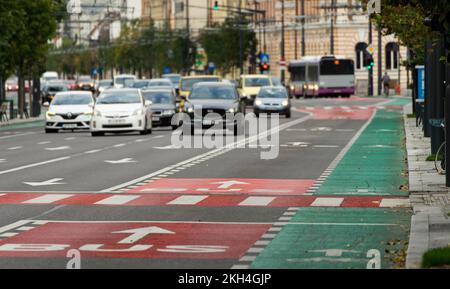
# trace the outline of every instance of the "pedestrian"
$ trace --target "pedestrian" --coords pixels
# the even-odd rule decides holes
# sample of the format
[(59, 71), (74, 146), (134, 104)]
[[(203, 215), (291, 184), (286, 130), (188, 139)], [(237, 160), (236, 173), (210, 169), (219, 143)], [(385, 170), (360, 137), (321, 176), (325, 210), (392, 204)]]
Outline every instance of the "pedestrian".
[(382, 81), (384, 89), (384, 92), (385, 96), (389, 96), (390, 81), (391, 81), (389, 76), (386, 71), (383, 76)]

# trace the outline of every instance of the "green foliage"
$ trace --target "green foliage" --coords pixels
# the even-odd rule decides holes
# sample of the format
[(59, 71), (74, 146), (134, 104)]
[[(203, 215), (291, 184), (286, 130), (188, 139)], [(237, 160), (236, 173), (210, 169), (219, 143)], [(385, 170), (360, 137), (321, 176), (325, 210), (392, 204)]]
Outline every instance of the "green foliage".
[(430, 250), (425, 253), (422, 258), (422, 268), (427, 268), (445, 266), (449, 266), (450, 264), (450, 247), (445, 247), (443, 248), (438, 248)]
[(217, 68), (223, 72), (224, 74), (229, 72), (234, 68), (239, 67), (240, 55), (240, 33), (242, 33), (243, 55), (243, 61), (248, 58), (251, 51), (256, 51), (257, 40), (254, 31), (248, 29), (248, 22), (245, 20), (241, 20), (237, 18), (228, 18), (221, 24), (217, 24), (210, 29), (203, 30), (200, 36), (199, 41), (201, 45), (205, 50), (209, 61), (214, 62)]

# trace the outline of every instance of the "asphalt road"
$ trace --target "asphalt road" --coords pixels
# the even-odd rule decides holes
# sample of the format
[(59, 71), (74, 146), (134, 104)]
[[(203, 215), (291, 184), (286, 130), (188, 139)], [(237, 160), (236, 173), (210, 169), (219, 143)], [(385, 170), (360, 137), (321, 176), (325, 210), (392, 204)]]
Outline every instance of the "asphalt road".
[[(228, 149), (178, 149), (171, 146), (171, 129), (155, 129), (152, 135), (124, 134), (93, 138), (86, 132), (65, 132), (57, 134), (45, 134), (42, 127), (0, 131), (0, 268), (65, 268), (71, 259), (67, 255), (68, 249), (77, 249), (81, 254), (82, 268), (230, 268), (265, 234), (270, 234), (271, 225), (279, 221), (289, 207), (295, 207), (298, 200), (309, 195), (308, 190), (370, 118), (372, 106), (384, 100), (377, 99), (351, 98), (343, 99), (295, 100), (292, 119), (280, 119), (279, 142), (267, 147), (251, 147)], [(269, 160), (261, 159), (261, 153), (271, 148), (279, 150), (278, 158)]]

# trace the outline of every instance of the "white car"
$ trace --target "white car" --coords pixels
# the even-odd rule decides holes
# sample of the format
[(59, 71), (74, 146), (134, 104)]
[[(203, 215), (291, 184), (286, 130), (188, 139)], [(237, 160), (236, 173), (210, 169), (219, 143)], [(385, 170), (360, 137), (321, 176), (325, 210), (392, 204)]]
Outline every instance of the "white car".
[(92, 93), (88, 91), (69, 91), (57, 93), (50, 104), (46, 103), (43, 105), (49, 105), (49, 109), (46, 113), (46, 118), (45, 133), (55, 133), (61, 130), (90, 129), (90, 122), (92, 115), (92, 107), (94, 100)]
[(109, 89), (100, 94), (93, 108), (93, 114), (91, 122), (91, 132), (92, 136), (101, 136), (108, 132), (116, 133), (120, 132), (139, 131), (141, 135), (150, 134), (152, 133), (152, 122), (151, 101), (146, 101), (142, 95), (140, 89), (133, 89)]
[(121, 74), (123, 75), (118, 75), (114, 77), (113, 82), (113, 86), (116, 88), (124, 88), (131, 87), (135, 80), (136, 82), (137, 78), (137, 77), (133, 75), (125, 74)]

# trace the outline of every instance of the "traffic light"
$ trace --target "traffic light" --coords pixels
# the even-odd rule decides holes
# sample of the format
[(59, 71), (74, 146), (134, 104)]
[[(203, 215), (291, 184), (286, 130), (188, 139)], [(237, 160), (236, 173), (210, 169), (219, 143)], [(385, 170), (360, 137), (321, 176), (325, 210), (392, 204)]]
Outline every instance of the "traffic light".
[(219, 9), (219, 6), (218, 1), (215, 1), (214, 4), (214, 8), (212, 9), (217, 10)]
[(366, 53), (364, 60), (364, 66), (367, 67), (368, 70), (372, 70), (374, 66), (375, 63), (372, 55), (368, 53)]
[(270, 65), (267, 63), (260, 63), (260, 71), (262, 72), (271, 70), (270, 69)]

